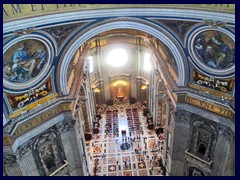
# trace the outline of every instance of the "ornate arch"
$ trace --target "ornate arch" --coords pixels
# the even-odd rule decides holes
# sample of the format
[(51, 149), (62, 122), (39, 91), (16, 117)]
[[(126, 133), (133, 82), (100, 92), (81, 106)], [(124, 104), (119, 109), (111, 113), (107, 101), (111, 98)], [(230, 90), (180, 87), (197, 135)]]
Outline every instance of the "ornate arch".
[(153, 24), (149, 22), (137, 19), (131, 18), (120, 18), (122, 19), (117, 19), (105, 21), (100, 23), (101, 24), (96, 24), (86, 29), (72, 40), (72, 41), (66, 49), (59, 61), (57, 73), (57, 81), (59, 89), (63, 95), (67, 95), (67, 73), (68, 67), (71, 61), (73, 56), (79, 47), (85, 42), (96, 35), (105, 31), (116, 29), (124, 29), (124, 28), (140, 30), (152, 35), (159, 39), (168, 46), (174, 57), (177, 63), (179, 80), (178, 86), (184, 86), (186, 83), (188, 75), (188, 69), (185, 55), (181, 47), (175, 39), (171, 38), (171, 35), (166, 31), (160, 27)]

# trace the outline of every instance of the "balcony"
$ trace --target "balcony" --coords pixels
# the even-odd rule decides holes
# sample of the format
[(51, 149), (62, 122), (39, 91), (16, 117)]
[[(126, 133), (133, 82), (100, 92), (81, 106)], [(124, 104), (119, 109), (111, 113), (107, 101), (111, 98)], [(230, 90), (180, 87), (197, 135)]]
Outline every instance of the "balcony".
[(69, 163), (65, 160), (64, 159), (64, 164), (48, 176), (69, 176), (69, 167), (68, 169)]
[(190, 150), (188, 149), (186, 150), (185, 151), (185, 157), (187, 161), (190, 161), (198, 163), (198, 164), (203, 165), (210, 169), (212, 164), (212, 160), (208, 161), (205, 160), (200, 157), (199, 157), (195, 155), (188, 151)]

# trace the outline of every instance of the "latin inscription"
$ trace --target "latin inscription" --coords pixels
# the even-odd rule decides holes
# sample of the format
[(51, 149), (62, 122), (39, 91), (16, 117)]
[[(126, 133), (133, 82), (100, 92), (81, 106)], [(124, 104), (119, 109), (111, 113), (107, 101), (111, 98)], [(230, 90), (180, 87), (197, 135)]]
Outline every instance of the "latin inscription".
[[(142, 5), (134, 4), (120, 4), (116, 5), (112, 4), (111, 5), (107, 4), (3, 4), (3, 19), (6, 20), (13, 18), (17, 18), (30, 16), (39, 14), (44, 13), (50, 13), (69, 10), (96, 9), (102, 9), (126, 7), (142, 7)], [(177, 8), (175, 7), (182, 8), (198, 8), (202, 8), (206, 10), (213, 10), (220, 11), (235, 12), (235, 5), (233, 4), (176, 4), (155, 4), (154, 7), (158, 7)], [(144, 7), (153, 7), (150, 5), (144, 5)]]
[(43, 123), (59, 114), (66, 111), (71, 111), (70, 105), (69, 103), (65, 103), (65, 104), (58, 105), (58, 106), (51, 109), (43, 113), (38, 116), (31, 119), (17, 126), (16, 130), (10, 134), (12, 135), (10, 136), (4, 136), (3, 141), (4, 145), (8, 145), (12, 143), (12, 141), (21, 135), (42, 124)]
[(178, 102), (183, 103), (185, 102), (186, 103), (194, 105), (210, 111), (221, 115), (231, 119), (234, 119), (235, 114), (231, 111), (226, 108), (220, 106), (209, 102), (206, 100), (202, 100), (195, 98), (192, 97), (187, 95), (181, 95), (179, 96), (178, 97)]

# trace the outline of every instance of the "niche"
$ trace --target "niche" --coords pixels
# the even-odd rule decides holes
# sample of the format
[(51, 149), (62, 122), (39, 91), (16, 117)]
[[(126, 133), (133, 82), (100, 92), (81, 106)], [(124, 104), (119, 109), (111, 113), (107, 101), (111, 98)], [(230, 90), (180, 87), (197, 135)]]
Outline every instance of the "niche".
[(206, 149), (206, 145), (204, 144), (200, 144), (198, 150), (199, 153), (203, 155), (205, 155)]
[(53, 172), (56, 168), (56, 165), (53, 158), (51, 157), (49, 157), (44, 161), (47, 168), (48, 168), (49, 172)]

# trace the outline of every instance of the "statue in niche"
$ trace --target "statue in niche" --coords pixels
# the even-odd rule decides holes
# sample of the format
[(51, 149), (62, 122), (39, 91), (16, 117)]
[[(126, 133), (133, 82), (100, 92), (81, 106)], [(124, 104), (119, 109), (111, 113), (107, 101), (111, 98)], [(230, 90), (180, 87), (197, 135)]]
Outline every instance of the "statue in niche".
[(221, 69), (229, 67), (235, 64), (235, 53), (234, 42), (228, 37), (217, 31), (208, 31), (203, 33), (202, 33), (196, 38), (195, 43), (195, 50), (203, 62), (210, 67), (218, 69)]
[(55, 162), (55, 157), (52, 146), (53, 145), (49, 144), (47, 146), (42, 149), (42, 151), (40, 151), (41, 155), (42, 158), (46, 166), (50, 172), (52, 172), (57, 168)]
[[(45, 51), (45, 47), (41, 44), (39, 44), (39, 42), (34, 45), (32, 44), (36, 42), (37, 41), (31, 41), (31, 45), (35, 47), (31, 50), (33, 50), (33, 54), (31, 52), (27, 46), (27, 42), (25, 41), (24, 41), (17, 44), (18, 48), (16, 49), (15, 50), (15, 45), (7, 51), (4, 55), (4, 65), (3, 72), (4, 78), (11, 82), (13, 82), (20, 83), (25, 82), (38, 75), (38, 74), (42, 69), (46, 61), (47, 56)], [(13, 53), (11, 52), (14, 51)]]
[(192, 142), (191, 144), (192, 148), (190, 148), (196, 156), (197, 156), (202, 159), (209, 161), (211, 160), (213, 151), (214, 143), (214, 129), (212, 128), (208, 125), (206, 125), (206, 123), (198, 121), (194, 121), (194, 126), (192, 138)]

